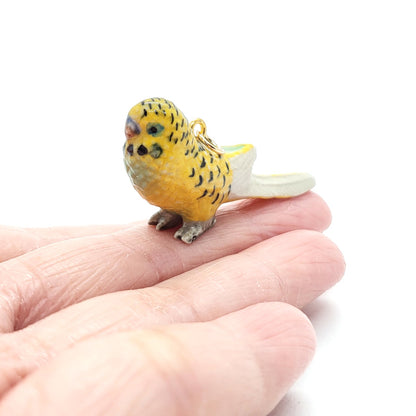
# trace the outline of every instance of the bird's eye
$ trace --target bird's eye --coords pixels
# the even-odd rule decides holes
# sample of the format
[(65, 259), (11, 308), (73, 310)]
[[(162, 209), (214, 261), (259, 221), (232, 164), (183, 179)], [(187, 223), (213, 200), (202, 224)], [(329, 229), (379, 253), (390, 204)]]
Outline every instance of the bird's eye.
[(153, 135), (151, 136), (157, 137), (161, 135), (164, 130), (164, 126), (158, 123), (149, 123), (146, 128), (148, 134)]

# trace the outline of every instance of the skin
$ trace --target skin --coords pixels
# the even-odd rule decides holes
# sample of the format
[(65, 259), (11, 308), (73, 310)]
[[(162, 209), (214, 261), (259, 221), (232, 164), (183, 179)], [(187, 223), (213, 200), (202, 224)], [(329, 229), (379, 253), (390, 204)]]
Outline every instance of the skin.
[(159, 233), (144, 223), (126, 225), (48, 230), (0, 228), (1, 254), (0, 277), (0, 415), (161, 415), (267, 415), (276, 405), (311, 360), (315, 346), (315, 335), (310, 323), (300, 309), (336, 283), (344, 273), (344, 260), (336, 246), (321, 233), (330, 224), (330, 213), (324, 202), (314, 193), (287, 200), (268, 200), (242, 201), (225, 205), (217, 216), (222, 226), (206, 232), (205, 238), (190, 246), (178, 245), (172, 237), (173, 232)]

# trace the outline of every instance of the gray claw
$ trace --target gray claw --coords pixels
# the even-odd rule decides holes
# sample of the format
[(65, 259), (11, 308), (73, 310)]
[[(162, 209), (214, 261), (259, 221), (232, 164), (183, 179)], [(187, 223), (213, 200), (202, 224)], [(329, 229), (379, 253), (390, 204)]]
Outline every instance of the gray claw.
[(175, 233), (174, 237), (181, 240), (186, 243), (191, 244), (199, 236), (214, 225), (216, 221), (215, 217), (213, 217), (207, 221), (184, 222), (183, 226)]
[(165, 210), (161, 209), (156, 213), (149, 219), (148, 224), (152, 225), (156, 225), (156, 230), (160, 230), (174, 227), (178, 225), (182, 222), (182, 217), (178, 214)]

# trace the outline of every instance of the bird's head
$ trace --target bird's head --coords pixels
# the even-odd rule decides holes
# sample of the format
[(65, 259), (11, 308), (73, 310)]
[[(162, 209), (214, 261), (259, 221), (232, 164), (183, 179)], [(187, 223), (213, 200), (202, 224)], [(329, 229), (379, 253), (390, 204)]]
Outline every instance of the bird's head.
[(149, 158), (158, 159), (177, 148), (186, 141), (191, 133), (188, 121), (180, 110), (170, 101), (160, 98), (151, 98), (143, 101), (136, 105), (129, 111), (125, 127), (126, 141), (124, 147), (124, 154), (126, 159), (140, 159)]

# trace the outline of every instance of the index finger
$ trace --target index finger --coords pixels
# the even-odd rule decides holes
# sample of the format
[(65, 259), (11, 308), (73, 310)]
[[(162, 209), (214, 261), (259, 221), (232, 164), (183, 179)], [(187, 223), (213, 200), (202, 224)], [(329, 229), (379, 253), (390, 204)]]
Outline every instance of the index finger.
[[(145, 221), (127, 224), (95, 225), (83, 226), (35, 228), (26, 228), (7, 226), (0, 226), (0, 262), (6, 261), (47, 245), (73, 238), (85, 237), (90, 236), (108, 234), (123, 230), (140, 224), (145, 225)], [(272, 207), (274, 207), (273, 201), (280, 207), (279, 212), (275, 214), (282, 215), (282, 210), (287, 209), (293, 210), (292, 214), (294, 221), (301, 221), (302, 219), (298, 212), (305, 204), (309, 204), (310, 214), (316, 215), (317, 223), (321, 218), (323, 221), (323, 225), (317, 228), (311, 224), (311, 229), (322, 231), (329, 225), (330, 217), (329, 210), (323, 201), (315, 193), (309, 192), (307, 194), (290, 200), (272, 200)], [(218, 217), (226, 216), (239, 213), (243, 215), (247, 211), (244, 207), (251, 206), (253, 210), (258, 206), (263, 205), (267, 201), (257, 200), (247, 200), (230, 203), (223, 206), (218, 213)], [(307, 216), (304, 228), (309, 228), (307, 222), (309, 218)], [(285, 219), (289, 217), (290, 212), (286, 212)]]

